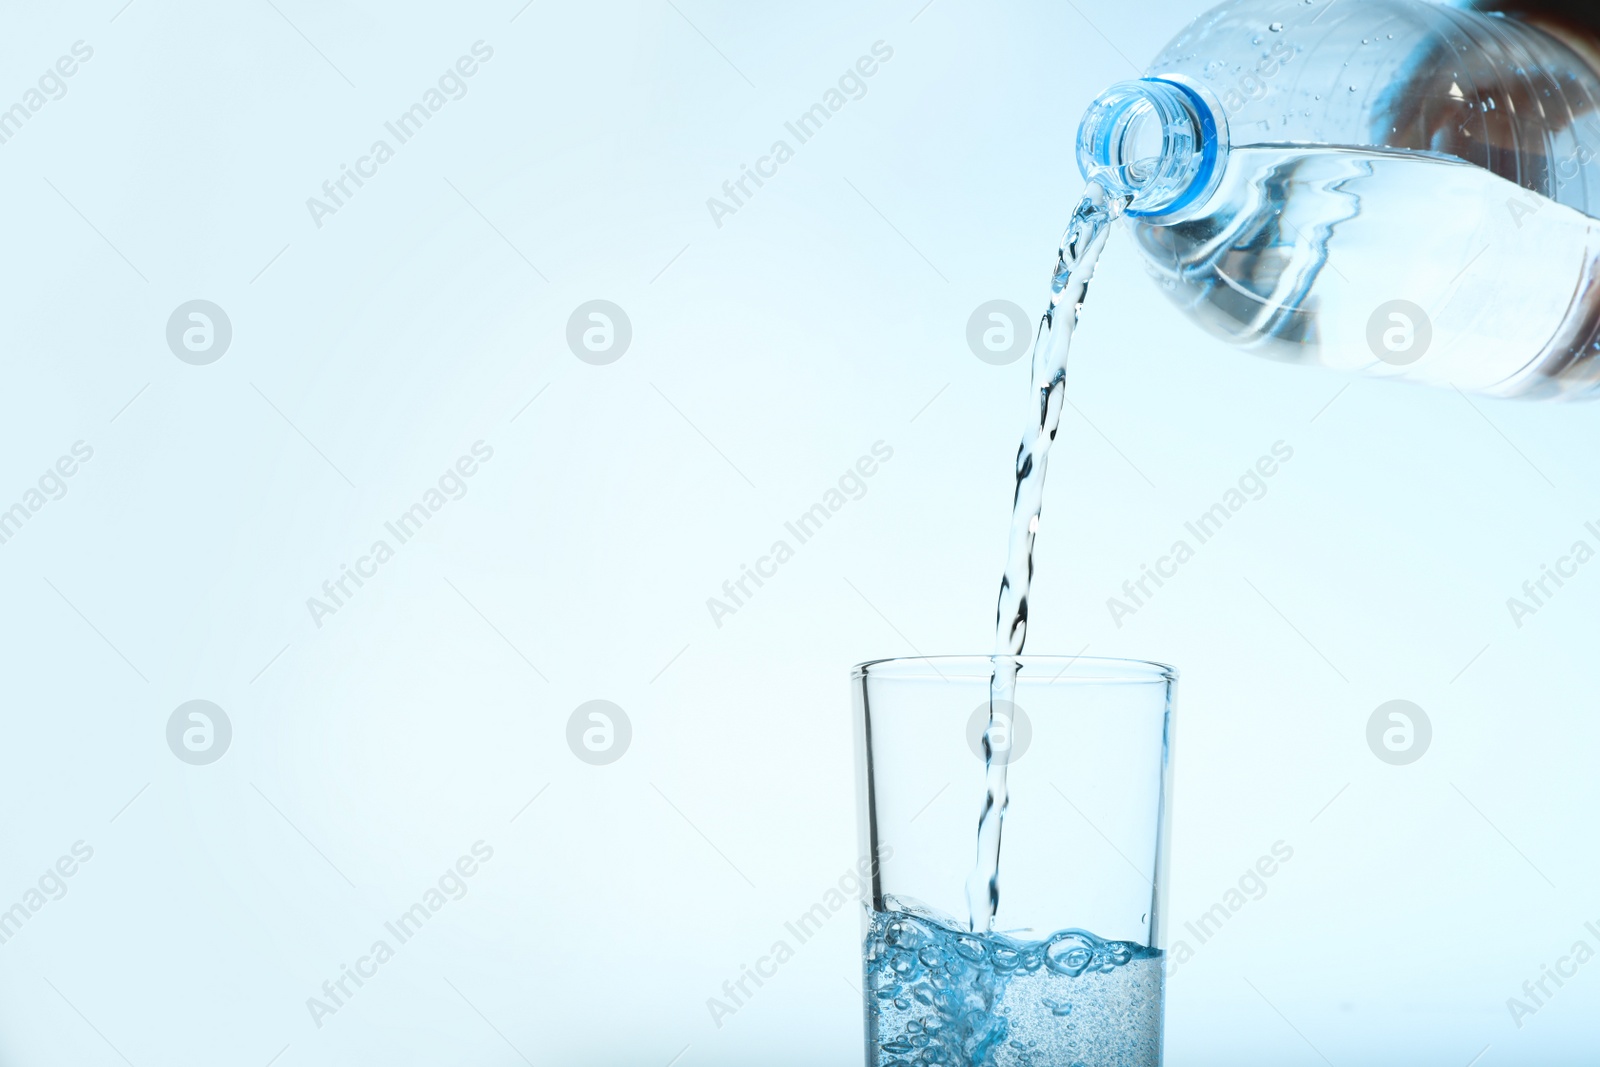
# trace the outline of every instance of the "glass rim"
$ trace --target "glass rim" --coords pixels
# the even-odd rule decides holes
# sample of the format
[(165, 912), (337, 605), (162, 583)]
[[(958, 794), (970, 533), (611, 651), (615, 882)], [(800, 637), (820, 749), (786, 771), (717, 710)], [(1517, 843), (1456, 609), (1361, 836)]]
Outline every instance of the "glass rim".
[(1018, 664), (1021, 683), (1026, 684), (1054, 669), (1054, 676), (1047, 679), (1050, 684), (1094, 683), (1147, 684), (1173, 685), (1179, 678), (1178, 668), (1161, 662), (1124, 658), (1025, 654), (1020, 656), (974, 655), (950, 655), (882, 658), (856, 664), (852, 669), (852, 678), (881, 677), (897, 679), (934, 678), (946, 681), (986, 680), (991, 676), (996, 660), (1009, 660)]

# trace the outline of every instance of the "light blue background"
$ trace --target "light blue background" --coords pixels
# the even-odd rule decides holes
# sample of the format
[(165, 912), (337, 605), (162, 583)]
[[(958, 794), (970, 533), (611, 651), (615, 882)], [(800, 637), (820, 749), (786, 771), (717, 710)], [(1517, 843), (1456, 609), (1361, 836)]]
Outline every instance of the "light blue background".
[[(0, 105), (15, 100), (78, 39), (95, 55), (0, 151), (6, 232), (0, 506), (12, 504), (79, 439), (95, 456), (0, 552), (4, 684), (0, 907), (9, 907), (80, 838), (95, 854), (0, 952), (0, 1062), (7, 1065), (461, 1063), (809, 1065), (858, 1062), (857, 923), (843, 914), (719, 1029), (705, 1006), (857, 861), (847, 668), (866, 658), (987, 649), (1027, 370), (977, 361), (963, 339), (971, 309), (996, 297), (1038, 307), (1060, 229), (1079, 190), (1071, 137), (1087, 101), (1148, 58), (1202, 6), (1189, 0), (991, 5), (952, 0), (763, 6), (715, 2), (419, 4), (115, 1), (9, 7), (0, 36)], [(1044, 518), (1030, 651), (1156, 658), (1181, 667), (1173, 918), (1197, 918), (1280, 839), (1295, 857), (1170, 984), (1173, 1064), (1574, 1064), (1592, 1053), (1600, 963), (1590, 964), (1519, 1030), (1505, 1004), (1596, 922), (1596, 723), (1590, 684), (1600, 567), (1587, 568), (1519, 630), (1504, 602), (1597, 521), (1594, 409), (1492, 402), (1268, 364), (1203, 338), (1160, 298), (1119, 236), (1092, 291)], [(1116, 628), (1104, 603), (1280, 439), (1295, 458), (1145, 609)], [(895, 450), (868, 488), (719, 629), (704, 605), (879, 439)], [(305, 602), (481, 439), (495, 457), (345, 608), (315, 627)], [(495, 857), (320, 1030), (305, 1003), (479, 839)], [(304, 205), (480, 38), (495, 57), (320, 230)], [(894, 58), (738, 213), (715, 226), (705, 204), (880, 39)], [(175, 706), (199, 697), (227, 709), (235, 737), (221, 762), (194, 768), (172, 757), (163, 731)], [(1422, 761), (1392, 768), (1366, 748), (1367, 717), (1395, 697), (1426, 708), (1436, 736)], [(635, 339), (613, 366), (582, 364), (564, 343), (572, 309), (600, 297), (627, 309)], [(600, 697), (627, 709), (634, 743), (613, 766), (584, 765), (564, 742), (571, 710)], [(212, 366), (182, 364), (164, 342), (172, 309), (200, 297), (227, 310), (235, 339)]]

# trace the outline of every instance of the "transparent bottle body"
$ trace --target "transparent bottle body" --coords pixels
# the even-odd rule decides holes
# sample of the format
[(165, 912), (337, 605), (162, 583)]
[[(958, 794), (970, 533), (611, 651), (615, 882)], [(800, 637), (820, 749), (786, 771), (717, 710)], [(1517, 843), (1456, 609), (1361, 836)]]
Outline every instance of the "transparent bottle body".
[(1586, 45), (1504, 17), (1411, 0), (1233, 0), (1196, 19), (1151, 65), (1148, 76), (1181, 84), (1211, 104), (1227, 144), (1210, 194), (1171, 214), (1130, 219), (1138, 248), (1161, 287), (1207, 329), (1264, 356), (1507, 396), (1579, 396), (1592, 393), (1600, 372), (1600, 80), (1582, 53)]

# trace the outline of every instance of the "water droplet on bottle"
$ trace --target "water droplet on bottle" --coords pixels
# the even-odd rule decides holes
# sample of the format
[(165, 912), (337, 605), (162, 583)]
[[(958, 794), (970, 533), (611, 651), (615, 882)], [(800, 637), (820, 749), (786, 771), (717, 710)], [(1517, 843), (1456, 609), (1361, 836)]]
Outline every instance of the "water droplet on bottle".
[(1353, 93), (1358, 91), (1357, 86), (1351, 85), (1348, 90)]
[(1275, 33), (1283, 31), (1283, 23), (1279, 22), (1274, 22), (1269, 25), (1269, 30)]
[(1252, 39), (1252, 45), (1259, 45), (1263, 42), (1263, 38), (1259, 35)]

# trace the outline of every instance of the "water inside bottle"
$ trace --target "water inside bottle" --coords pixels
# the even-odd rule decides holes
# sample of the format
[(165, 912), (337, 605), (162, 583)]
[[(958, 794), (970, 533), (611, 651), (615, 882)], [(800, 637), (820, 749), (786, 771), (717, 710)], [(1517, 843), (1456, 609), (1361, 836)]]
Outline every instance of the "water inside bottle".
[(1600, 322), (1600, 222), (1472, 164), (1422, 153), (1354, 148), (1262, 145), (1234, 149), (1206, 213), (1173, 225), (1141, 224), (1134, 229), (1151, 271), (1172, 297), (1221, 337), (1275, 358), (1498, 395), (1550, 395), (1579, 388), (1600, 374), (1596, 329)]

